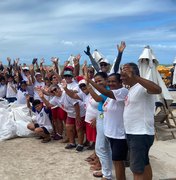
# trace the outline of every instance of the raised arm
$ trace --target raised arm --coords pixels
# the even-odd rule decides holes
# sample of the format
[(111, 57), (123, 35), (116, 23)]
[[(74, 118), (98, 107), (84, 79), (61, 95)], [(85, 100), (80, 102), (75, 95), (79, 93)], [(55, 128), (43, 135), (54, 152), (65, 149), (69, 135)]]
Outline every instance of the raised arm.
[(90, 86), (88, 83), (87, 88), (92, 97), (96, 102), (100, 102), (103, 101), (103, 98), (95, 92), (91, 86), (91, 84)]
[(135, 73), (133, 69), (130, 65), (127, 64), (123, 66), (122, 73), (121, 72), (122, 76), (121, 75), (123, 81), (123, 78), (124, 80), (129, 82), (128, 84), (132, 86), (137, 83), (141, 84), (147, 91), (150, 94), (160, 94), (162, 91), (161, 87), (159, 86), (155, 83), (154, 82), (141, 77)]
[(90, 52), (90, 48), (91, 47), (87, 46), (87, 50), (85, 51), (84, 51), (86, 55), (88, 55), (93, 67), (94, 67), (94, 68), (98, 73), (100, 70), (100, 68), (98, 64), (92, 56)]
[(119, 45), (117, 45), (118, 55), (115, 62), (114, 67), (114, 73), (117, 73), (119, 69), (120, 64), (123, 52), (126, 47), (126, 45), (124, 41), (121, 41), (120, 47)]
[(58, 74), (59, 74), (59, 68), (58, 67), (59, 59), (55, 57), (52, 57), (51, 60), (53, 63), (55, 72)]
[(136, 81), (140, 84), (146, 89), (148, 90), (146, 91), (150, 94), (160, 94), (162, 91), (161, 87), (156, 84), (155, 83), (151, 81), (138, 76), (136, 76), (134, 77)]
[(112, 91), (111, 90), (107, 90), (106, 88), (100, 86), (90, 79), (88, 79), (88, 82), (101, 93), (110, 98), (115, 99), (115, 97)]
[(65, 80), (63, 78), (62, 82), (62, 86), (68, 96), (74, 99), (82, 100), (80, 98), (77, 94), (77, 93), (73, 91), (68, 89), (67, 86), (67, 84)]
[(79, 64), (81, 56), (79, 53), (73, 60), (74, 66), (74, 74), (75, 78), (77, 76), (79, 76), (80, 68), (80, 64)]
[(39, 90), (38, 92), (39, 96), (42, 100), (45, 105), (49, 108), (53, 107), (55, 105), (53, 105), (47, 100), (46, 100), (42, 91), (43, 90)]

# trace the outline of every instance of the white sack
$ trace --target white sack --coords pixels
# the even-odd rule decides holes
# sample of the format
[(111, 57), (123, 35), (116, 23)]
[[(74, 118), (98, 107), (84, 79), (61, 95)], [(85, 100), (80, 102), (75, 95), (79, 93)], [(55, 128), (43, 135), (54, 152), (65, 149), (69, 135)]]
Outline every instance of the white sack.
[(16, 135), (22, 137), (30, 136), (30, 135), (34, 133), (28, 129), (27, 128), (27, 123), (28, 125), (31, 121), (32, 123), (32, 119), (30, 115), (28, 107), (26, 105), (12, 104), (11, 109), (13, 113), (16, 127)]
[(16, 135), (16, 127), (15, 122), (13, 118), (13, 113), (8, 110), (10, 109), (0, 108), (0, 141), (10, 139), (15, 137)]

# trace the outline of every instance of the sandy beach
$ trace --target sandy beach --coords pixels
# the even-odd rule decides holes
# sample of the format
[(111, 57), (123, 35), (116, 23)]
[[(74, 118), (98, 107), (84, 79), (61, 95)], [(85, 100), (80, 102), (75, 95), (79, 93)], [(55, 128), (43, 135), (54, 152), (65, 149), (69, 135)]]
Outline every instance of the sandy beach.
[[(85, 150), (85, 151), (78, 153), (74, 150), (65, 150), (64, 148), (65, 144), (63, 144), (58, 141), (52, 141), (46, 144), (39, 143), (41, 141), (34, 138), (35, 137), (29, 138), (17, 138), (5, 141), (0, 142), (0, 179), (3, 180), (68, 180), (75, 180), (80, 179), (89, 180), (93, 180), (97, 179), (92, 176), (92, 172), (88, 163), (84, 159), (92, 153), (92, 151)], [(153, 170), (153, 179), (155, 180), (171, 178), (176, 178), (176, 168), (175, 164), (176, 156), (176, 140), (168, 140), (166, 141), (155, 141), (150, 152), (151, 163)], [(127, 180), (132, 180), (132, 176), (131, 172), (128, 167), (126, 170)], [(113, 173), (113, 179), (115, 179), (114, 172)]]

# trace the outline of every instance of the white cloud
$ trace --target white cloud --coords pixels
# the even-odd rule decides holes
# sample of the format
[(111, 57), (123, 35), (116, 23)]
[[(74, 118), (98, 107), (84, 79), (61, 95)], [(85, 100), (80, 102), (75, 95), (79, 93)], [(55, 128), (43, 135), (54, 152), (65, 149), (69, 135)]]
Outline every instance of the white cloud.
[[(99, 48), (103, 53), (109, 57), (113, 57), (116, 52), (115, 47), (116, 43), (121, 40), (125, 40), (128, 44), (128, 48), (141, 48), (146, 44), (150, 44), (158, 49), (165, 48), (175, 49), (174, 41), (176, 41), (176, 37), (174, 28), (175, 18), (174, 16), (166, 16), (170, 13), (175, 12), (176, 8), (174, 2), (170, 0), (166, 1), (160, 0), (156, 1), (150, 0), (136, 0), (132, 1), (114, 0), (104, 1), (106, 0), (84, 1), (80, 0), (67, 2), (61, 0), (59, 1), (55, 0), (51, 1), (43, 0), (32, 0), (28, 1), (20, 0), (13, 1), (9, 0), (0, 0), (0, 27), (0, 41), (1, 39), (0, 47), (1, 57), (4, 58), (8, 56), (20, 56), (24, 59), (36, 56), (44, 56), (48, 57), (60, 53), (63, 57), (63, 59), (67, 57), (72, 53), (83, 52), (87, 45), (91, 45), (92, 49)], [(135, 53), (127, 49), (126, 51), (128, 55)]]

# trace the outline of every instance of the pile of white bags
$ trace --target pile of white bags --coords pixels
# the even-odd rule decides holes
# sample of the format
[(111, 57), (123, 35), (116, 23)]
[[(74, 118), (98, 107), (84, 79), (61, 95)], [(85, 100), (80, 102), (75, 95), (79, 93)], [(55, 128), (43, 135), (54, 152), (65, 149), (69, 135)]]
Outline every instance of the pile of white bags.
[(30, 116), (29, 110), (26, 105), (21, 105), (14, 103), (7, 104), (9, 103), (5, 100), (1, 101), (0, 102), (0, 141), (13, 138), (16, 137), (26, 137), (31, 135), (32, 133), (33, 132), (27, 129), (27, 124), (32, 121), (31, 114)]

